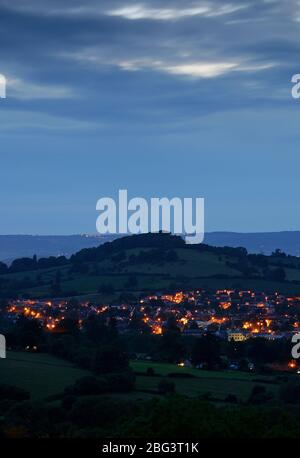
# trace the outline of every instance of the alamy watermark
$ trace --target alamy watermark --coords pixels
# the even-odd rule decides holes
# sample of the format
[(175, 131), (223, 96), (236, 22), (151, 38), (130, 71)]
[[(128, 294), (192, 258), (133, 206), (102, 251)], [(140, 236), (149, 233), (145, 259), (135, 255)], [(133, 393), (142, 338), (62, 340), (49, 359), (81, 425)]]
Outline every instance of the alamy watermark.
[(151, 198), (149, 202), (144, 198), (136, 197), (128, 200), (128, 190), (119, 190), (118, 203), (111, 197), (100, 198), (97, 203), (96, 208), (100, 213), (96, 222), (97, 231), (101, 234), (135, 234), (164, 231), (176, 234), (184, 235), (187, 243), (196, 244), (202, 243), (204, 236), (204, 198), (182, 198), (175, 197), (171, 199), (165, 198)]
[(7, 84), (6, 77), (2, 74), (0, 74), (0, 99), (5, 99), (6, 97), (6, 88)]
[(298, 334), (294, 334), (292, 338), (292, 343), (295, 344), (292, 348), (292, 352), (291, 352), (293, 360), (294, 359), (299, 359), (300, 357), (300, 333), (296, 333)]
[(300, 74), (294, 74), (291, 79), (291, 81), (294, 85), (292, 88), (291, 93), (293, 98), (295, 99), (299, 99), (300, 97)]
[(4, 335), (0, 335), (0, 359), (5, 359), (6, 357), (6, 340)]

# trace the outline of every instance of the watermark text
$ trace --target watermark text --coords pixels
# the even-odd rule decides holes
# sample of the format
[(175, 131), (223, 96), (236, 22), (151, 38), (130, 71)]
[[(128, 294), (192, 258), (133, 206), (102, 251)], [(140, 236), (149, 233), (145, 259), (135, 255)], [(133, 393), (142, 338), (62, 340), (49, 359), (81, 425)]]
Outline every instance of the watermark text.
[(0, 334), (0, 359), (5, 359), (6, 357), (6, 340), (5, 336)]
[(7, 84), (6, 77), (2, 74), (0, 74), (0, 99), (5, 99), (6, 97), (6, 88)]
[(99, 199), (95, 208), (100, 212), (96, 223), (97, 231), (101, 234), (136, 234), (152, 232), (153, 233), (161, 231), (184, 235), (187, 243), (193, 244), (202, 242), (204, 238), (204, 198), (180, 198), (176, 197), (169, 199), (165, 197), (161, 198), (151, 198), (149, 202), (145, 199), (141, 197), (136, 197), (128, 200), (128, 190), (119, 190), (118, 202), (109, 197)]

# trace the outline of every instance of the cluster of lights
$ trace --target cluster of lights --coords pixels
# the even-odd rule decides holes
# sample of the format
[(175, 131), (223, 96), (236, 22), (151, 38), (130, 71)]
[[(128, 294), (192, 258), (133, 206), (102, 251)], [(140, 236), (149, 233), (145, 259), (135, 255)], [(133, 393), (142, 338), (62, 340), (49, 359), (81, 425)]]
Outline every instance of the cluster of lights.
[(272, 324), (272, 320), (268, 319), (265, 319), (265, 320), (252, 323), (248, 321), (246, 321), (243, 325), (243, 329), (251, 331), (253, 334), (257, 334), (265, 331), (266, 332), (270, 334), (272, 333), (270, 326)]
[(173, 303), (178, 304), (182, 303), (184, 299), (184, 295), (183, 292), (178, 292), (174, 295), (166, 295), (162, 296), (162, 300)]
[(152, 328), (152, 333), (156, 335), (161, 335), (163, 334), (163, 330), (161, 326), (155, 325)]

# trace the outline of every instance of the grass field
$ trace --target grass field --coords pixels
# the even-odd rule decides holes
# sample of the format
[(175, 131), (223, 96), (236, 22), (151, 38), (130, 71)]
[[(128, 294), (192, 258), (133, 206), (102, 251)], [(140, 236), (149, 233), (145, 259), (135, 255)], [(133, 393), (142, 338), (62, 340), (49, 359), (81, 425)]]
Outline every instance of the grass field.
[[(272, 377), (264, 377), (237, 371), (228, 371), (220, 372), (199, 370), (191, 368), (181, 368), (175, 365), (149, 362), (132, 362), (131, 367), (137, 373), (136, 386), (136, 391), (121, 396), (132, 399), (144, 399), (158, 395), (158, 386), (162, 378), (173, 381), (176, 386), (176, 393), (191, 397), (198, 396), (208, 393), (214, 398), (224, 400), (230, 394), (235, 394), (239, 400), (245, 401), (249, 396), (254, 385), (262, 384), (276, 396), (278, 391), (278, 385), (267, 383), (272, 381)], [(74, 383), (78, 379), (91, 373), (75, 368), (69, 363), (47, 354), (38, 354), (15, 352), (8, 352), (7, 360), (1, 360), (0, 383), (8, 384), (20, 387), (30, 392), (32, 399), (40, 399), (63, 392), (65, 387)], [(195, 378), (183, 378), (167, 377), (171, 373), (191, 374)], [(154, 368), (155, 376), (147, 376), (146, 372), (149, 367)]]
[[(127, 266), (126, 269), (129, 272), (135, 272), (139, 271), (147, 273), (166, 275), (171, 275), (172, 277), (181, 276), (192, 277), (199, 276), (203, 276), (205, 277), (218, 274), (220, 275), (225, 274), (232, 276), (240, 274), (237, 270), (229, 268), (226, 264), (226, 260), (225, 257), (220, 257), (213, 253), (209, 252), (201, 252), (194, 250), (177, 249), (176, 251), (179, 261), (174, 263), (152, 264), (139, 264), (138, 269), (136, 264)], [(135, 250), (127, 250), (127, 256), (129, 257)]]
[[(224, 372), (198, 370), (193, 368), (182, 368), (171, 364), (167, 364), (147, 362), (134, 362), (130, 365), (138, 374), (136, 386), (137, 390), (156, 390), (162, 376), (174, 382), (176, 386), (176, 392), (189, 397), (199, 396), (210, 393), (212, 397), (224, 400), (230, 394), (236, 395), (238, 399), (243, 401), (247, 400), (252, 390), (255, 385), (263, 385), (276, 396), (278, 393), (278, 385), (270, 384), (274, 378), (236, 371), (222, 371)], [(183, 378), (167, 377), (172, 373), (183, 373), (192, 375), (196, 378)], [(157, 376), (151, 377), (146, 375), (146, 371), (150, 366)], [(145, 376), (141, 375), (145, 372)]]
[(41, 399), (51, 395), (57, 394), (63, 391), (65, 387), (72, 384), (75, 380), (88, 374), (88, 372), (75, 368), (67, 362), (46, 354), (37, 354), (18, 352), (8, 352), (6, 359), (0, 360), (0, 383), (13, 385), (24, 389), (30, 392), (32, 399)]

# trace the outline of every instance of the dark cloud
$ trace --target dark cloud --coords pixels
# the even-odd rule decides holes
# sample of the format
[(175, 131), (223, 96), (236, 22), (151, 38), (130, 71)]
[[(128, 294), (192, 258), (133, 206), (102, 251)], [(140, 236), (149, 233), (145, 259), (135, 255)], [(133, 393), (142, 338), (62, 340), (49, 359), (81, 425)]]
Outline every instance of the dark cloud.
[(272, 108), (290, 103), (288, 94), (290, 77), (299, 53), (297, 34), (299, 25), (300, 9), (296, 1), (283, 2), (267, 0), (243, 2), (218, 0), (201, 2), (161, 1), (141, 2), (107, 1), (0, 0), (1, 31), (0, 72), (8, 76), (8, 98), (6, 104), (7, 110), (39, 112), (61, 118), (80, 120), (96, 125), (115, 126), (133, 129), (141, 125), (150, 127), (178, 125), (179, 120), (186, 126), (198, 118), (214, 112), (262, 106)]

